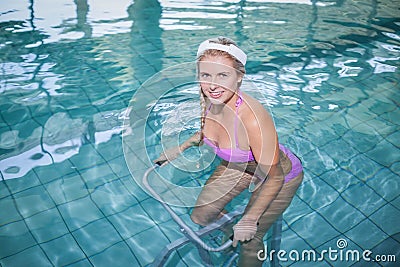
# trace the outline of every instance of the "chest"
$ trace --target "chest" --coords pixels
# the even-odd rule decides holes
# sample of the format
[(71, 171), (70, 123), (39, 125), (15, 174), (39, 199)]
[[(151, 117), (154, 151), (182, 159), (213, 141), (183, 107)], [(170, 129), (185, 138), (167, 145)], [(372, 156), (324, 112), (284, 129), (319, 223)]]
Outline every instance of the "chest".
[(234, 116), (224, 117), (220, 117), (206, 116), (203, 132), (206, 137), (217, 146), (221, 148), (236, 148), (238, 143), (239, 148), (248, 149), (249, 143), (246, 137), (247, 135), (243, 124), (240, 119)]

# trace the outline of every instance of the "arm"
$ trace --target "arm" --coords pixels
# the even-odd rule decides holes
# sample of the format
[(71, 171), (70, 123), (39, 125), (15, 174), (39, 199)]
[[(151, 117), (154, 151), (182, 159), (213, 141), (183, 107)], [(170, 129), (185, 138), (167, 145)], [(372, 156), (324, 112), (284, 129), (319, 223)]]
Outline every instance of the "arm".
[(281, 189), (283, 185), (284, 178), (282, 169), (280, 165), (277, 164), (270, 167), (267, 181), (264, 182), (259, 189), (259, 191), (256, 199), (247, 212), (243, 216), (239, 222), (233, 227), (234, 233), (234, 238), (232, 244), (235, 248), (240, 240), (242, 242), (251, 240), (257, 232), (258, 225), (258, 221), (261, 216), (275, 198)]
[(194, 134), (194, 135), (189, 138), (183, 143), (179, 146), (181, 152), (182, 152), (190, 147), (194, 146), (198, 146), (200, 143), (201, 142), (200, 137), (200, 131), (199, 131)]
[(252, 205), (243, 217), (244, 218), (253, 221), (257, 223), (259, 219), (264, 212), (269, 206), (276, 197), (281, 189), (283, 185), (284, 181), (284, 175), (280, 164), (276, 164), (269, 167), (269, 172), (266, 179), (268, 179), (264, 183), (260, 185), (259, 191), (256, 199)]
[(196, 132), (194, 135), (189, 138), (179, 146), (170, 148), (165, 150), (161, 154), (157, 159), (152, 162), (160, 164), (162, 166), (173, 160), (178, 157), (181, 153), (187, 149), (192, 146), (199, 145), (201, 140), (200, 139), (200, 132)]
[(256, 107), (250, 115), (250, 119), (244, 121), (249, 140), (250, 147), (258, 164), (256, 172), (257, 175), (262, 178), (267, 178), (267, 180), (260, 185), (256, 199), (244, 216), (246, 218), (253, 220), (257, 222), (260, 217), (270, 204), (276, 197), (283, 185), (284, 181), (284, 175), (281, 167), (279, 163), (279, 148), (277, 135), (273, 121), (271, 117), (265, 109), (260, 110)]
[(247, 115), (243, 121), (248, 135), (250, 147), (258, 164), (255, 175), (262, 178), (267, 178), (253, 194), (258, 194), (255, 200), (239, 222), (234, 227), (234, 237), (233, 246), (237, 245), (238, 241), (242, 241), (251, 240), (254, 236), (257, 230), (258, 220), (276, 197), (283, 186), (284, 180), (284, 175), (281, 167), (279, 163), (279, 146), (276, 131), (272, 120), (267, 111), (254, 108), (251, 113)]

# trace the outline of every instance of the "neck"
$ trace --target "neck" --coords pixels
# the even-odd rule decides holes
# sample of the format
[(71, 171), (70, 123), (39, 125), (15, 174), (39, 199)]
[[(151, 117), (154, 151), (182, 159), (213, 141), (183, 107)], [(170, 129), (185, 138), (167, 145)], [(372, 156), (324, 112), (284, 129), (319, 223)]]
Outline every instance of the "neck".
[[(222, 115), (224, 114), (226, 110), (231, 111), (236, 109), (236, 104), (239, 98), (238, 92), (236, 93), (235, 93), (227, 103), (216, 104), (210, 103), (207, 106), (211, 105), (210, 112), (214, 115)], [(209, 99), (208, 102), (210, 102)]]

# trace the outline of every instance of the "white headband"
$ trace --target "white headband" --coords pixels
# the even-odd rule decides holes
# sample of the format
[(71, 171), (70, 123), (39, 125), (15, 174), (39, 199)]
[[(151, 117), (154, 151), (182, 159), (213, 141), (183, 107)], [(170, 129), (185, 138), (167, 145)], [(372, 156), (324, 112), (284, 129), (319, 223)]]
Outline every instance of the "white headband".
[(244, 65), (246, 64), (247, 56), (241, 49), (232, 44), (228, 45), (226, 45), (210, 42), (209, 40), (205, 40), (207, 41), (202, 42), (199, 47), (197, 53), (197, 57), (202, 56), (203, 52), (210, 49), (214, 49), (223, 51), (228, 53), (237, 59)]

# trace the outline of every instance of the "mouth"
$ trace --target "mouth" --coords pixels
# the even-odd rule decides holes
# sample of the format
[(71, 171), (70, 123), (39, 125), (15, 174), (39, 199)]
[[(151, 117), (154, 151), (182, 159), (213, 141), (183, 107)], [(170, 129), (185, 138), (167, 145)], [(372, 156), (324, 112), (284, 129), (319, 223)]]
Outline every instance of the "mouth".
[(222, 91), (217, 91), (219, 92), (209, 92), (210, 97), (214, 98), (215, 99), (219, 98), (221, 97), (223, 93)]

